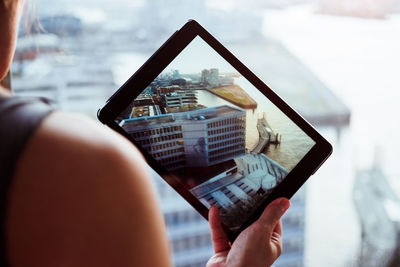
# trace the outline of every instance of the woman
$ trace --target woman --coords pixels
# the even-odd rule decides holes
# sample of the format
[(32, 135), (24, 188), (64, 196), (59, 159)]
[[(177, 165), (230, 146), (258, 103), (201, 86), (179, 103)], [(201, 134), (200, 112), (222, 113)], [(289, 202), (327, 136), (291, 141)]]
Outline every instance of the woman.
[[(97, 266), (172, 266), (164, 222), (149, 182), (144, 160), (137, 149), (127, 140), (110, 130), (84, 117), (52, 110), (43, 100), (14, 97), (9, 89), (0, 87), (0, 220), (1, 266)], [(218, 210), (214, 207), (210, 211), (209, 217), (215, 254), (208, 262), (208, 266), (270, 266), (281, 253), (281, 227), (280, 218), (290, 205), (288, 199), (278, 199), (267, 207), (259, 220), (244, 231), (231, 246), (221, 226)], [(19, 18), (23, 3), (17, 0), (0, 0), (0, 81), (4, 79), (10, 67), (15, 45)]]

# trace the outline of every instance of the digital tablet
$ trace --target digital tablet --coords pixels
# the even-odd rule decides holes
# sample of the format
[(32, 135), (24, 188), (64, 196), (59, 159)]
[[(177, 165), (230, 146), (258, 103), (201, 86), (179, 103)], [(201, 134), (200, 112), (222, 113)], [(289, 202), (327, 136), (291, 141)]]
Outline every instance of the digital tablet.
[(128, 138), (139, 148), (152, 168), (196, 209), (206, 220), (210, 207), (215, 206), (219, 209), (222, 220), (232, 241), (245, 228), (258, 218), (268, 203), (279, 197), (290, 198), (321, 165), (332, 152), (332, 146), (306, 121), (197, 22), (191, 20), (174, 34), (153, 54), (107, 102), (98, 112), (99, 120)]

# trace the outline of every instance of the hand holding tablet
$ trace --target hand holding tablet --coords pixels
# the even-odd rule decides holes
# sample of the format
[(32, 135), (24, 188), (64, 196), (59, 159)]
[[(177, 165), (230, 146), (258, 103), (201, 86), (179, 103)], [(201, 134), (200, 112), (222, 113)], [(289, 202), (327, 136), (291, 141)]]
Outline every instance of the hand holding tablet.
[(202, 27), (192, 19), (178, 31), (110, 98), (108, 102), (98, 113), (100, 121), (126, 136), (141, 150), (151, 167), (206, 218), (210, 208), (214, 206), (218, 208), (223, 223), (226, 227), (229, 239), (233, 241), (244, 229), (258, 219), (267, 205), (273, 200), (279, 197), (290, 198), (327, 158), (332, 153), (332, 147), (322, 136)]
[(231, 245), (221, 223), (218, 210), (215, 206), (211, 208), (209, 214), (209, 219), (215, 255), (208, 261), (206, 267), (233, 266), (271, 266), (280, 255), (282, 251), (282, 227), (280, 218), (290, 206), (290, 202), (284, 198), (280, 198), (269, 204), (260, 217), (251, 225), (241, 232)]

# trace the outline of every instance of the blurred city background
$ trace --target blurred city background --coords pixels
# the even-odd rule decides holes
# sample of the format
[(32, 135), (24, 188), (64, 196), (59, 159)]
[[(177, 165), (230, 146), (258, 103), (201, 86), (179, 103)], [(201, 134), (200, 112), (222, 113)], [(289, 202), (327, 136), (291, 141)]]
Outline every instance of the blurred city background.
[[(400, 106), (397, 102), (400, 97), (400, 0), (168, 0), (81, 0), (32, 0), (26, 2), (26, 14), (20, 26), (19, 39), (12, 69), (12, 87), (16, 95), (44, 96), (52, 100), (61, 110), (83, 113), (95, 119), (98, 108), (102, 107), (109, 96), (130, 77), (163, 42), (190, 18), (196, 19), (252, 70), (320, 131), (334, 146), (334, 154), (292, 199), (292, 206), (283, 219), (284, 237), (284, 252), (274, 266), (296, 267), (345, 266), (399, 266), (400, 226), (400, 166), (397, 162), (400, 145)], [(175, 267), (204, 266), (209, 257), (213, 254), (208, 223), (158, 176), (153, 171), (153, 179), (167, 227)]]

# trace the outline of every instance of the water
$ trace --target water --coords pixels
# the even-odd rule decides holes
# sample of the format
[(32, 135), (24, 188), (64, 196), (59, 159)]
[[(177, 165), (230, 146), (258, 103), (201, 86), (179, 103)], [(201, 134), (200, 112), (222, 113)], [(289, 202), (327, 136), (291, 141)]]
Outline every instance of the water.
[[(258, 117), (262, 117), (264, 112), (267, 120), (275, 132), (282, 136), (282, 140), (281, 144), (277, 146), (270, 144), (265, 154), (290, 171), (294, 168), (299, 161), (311, 148), (315, 143), (296, 125), (258, 90), (248, 81), (243, 77), (235, 78), (235, 83), (241, 87), (254, 99), (259, 103), (256, 109), (246, 109), (246, 148), (250, 150), (258, 143), (259, 134), (256, 127)], [(233, 104), (205, 90), (198, 90), (198, 97), (199, 103), (209, 107), (221, 105), (233, 105)]]

